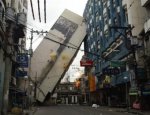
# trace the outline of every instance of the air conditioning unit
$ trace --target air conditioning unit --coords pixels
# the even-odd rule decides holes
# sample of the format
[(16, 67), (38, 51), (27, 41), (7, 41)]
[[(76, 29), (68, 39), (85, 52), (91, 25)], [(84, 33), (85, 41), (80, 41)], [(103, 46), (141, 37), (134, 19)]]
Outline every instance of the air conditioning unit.
[(12, 21), (15, 22), (16, 21), (15, 16), (15, 11), (12, 7), (8, 7), (7, 9), (6, 7), (6, 20)]
[(26, 14), (24, 13), (18, 13), (17, 16), (17, 21), (19, 25), (21, 25), (26, 26), (27, 18)]

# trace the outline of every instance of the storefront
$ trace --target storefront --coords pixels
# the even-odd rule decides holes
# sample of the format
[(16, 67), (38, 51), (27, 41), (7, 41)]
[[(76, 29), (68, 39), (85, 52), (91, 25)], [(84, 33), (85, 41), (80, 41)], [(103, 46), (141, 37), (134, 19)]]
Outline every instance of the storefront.
[(146, 110), (150, 110), (150, 82), (148, 83), (146, 83), (143, 88), (141, 92), (141, 96), (142, 100), (141, 98), (142, 109)]

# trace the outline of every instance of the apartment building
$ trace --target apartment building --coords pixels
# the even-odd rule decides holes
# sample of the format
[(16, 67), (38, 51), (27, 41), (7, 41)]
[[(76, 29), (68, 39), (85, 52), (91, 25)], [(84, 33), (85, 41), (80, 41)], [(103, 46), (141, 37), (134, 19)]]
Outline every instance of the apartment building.
[(2, 65), (0, 69), (0, 76), (1, 80), (0, 85), (1, 85), (0, 89), (1, 93), (0, 94), (1, 100), (3, 100), (0, 107), (1, 109), (1, 113), (6, 114), (7, 114), (8, 104), (11, 108), (12, 107), (15, 101), (17, 105), (17, 102), (18, 98), (16, 97), (24, 88), (21, 87), (20, 82), (20, 76), (17, 76), (16, 71), (20, 69), (24, 69), (24, 68), (20, 66), (20, 62), (18, 62), (18, 56), (26, 51), (25, 48), (25, 37), (26, 33), (25, 31), (26, 27), (27, 15), (27, 0), (1, 0), (0, 3), (1, 3), (0, 8), (1, 6), (1, 13), (0, 11), (1, 19), (1, 29), (0, 50), (0, 61)]
[[(142, 92), (141, 86), (146, 83), (147, 79), (147, 75), (145, 74), (145, 70), (144, 61), (142, 57), (144, 50), (144, 43), (142, 37), (141, 37), (144, 27), (145, 20), (147, 16), (146, 10), (141, 6), (141, 0), (88, 0), (87, 4), (83, 15), (86, 21), (87, 25), (87, 36), (84, 41), (85, 45), (85, 53), (88, 58), (94, 61), (94, 74), (98, 80), (97, 87), (95, 91), (89, 93), (92, 93), (94, 97), (97, 97), (99, 104), (103, 105), (118, 106), (132, 106), (132, 103), (141, 95), (137, 92)], [(88, 74), (89, 68), (85, 68), (86, 72), (84, 73)]]

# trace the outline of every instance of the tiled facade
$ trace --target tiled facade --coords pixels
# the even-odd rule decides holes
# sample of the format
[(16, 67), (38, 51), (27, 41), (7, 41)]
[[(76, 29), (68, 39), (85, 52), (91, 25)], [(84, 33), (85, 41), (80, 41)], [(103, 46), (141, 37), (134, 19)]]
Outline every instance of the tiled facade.
[[(147, 79), (149, 75), (145, 75), (149, 70), (145, 71), (145, 63), (143, 58), (145, 49), (149, 49), (149, 45), (143, 45), (150, 43), (145, 38), (144, 42), (145, 34), (149, 36), (149, 24), (147, 19), (149, 10), (149, 1), (131, 0), (88, 0), (85, 10), (83, 15), (87, 23), (87, 36), (84, 41), (85, 45), (85, 56), (94, 61), (94, 75), (98, 78), (97, 89), (100, 91), (98, 95), (101, 98), (107, 97), (105, 99), (101, 99), (99, 103), (104, 104), (111, 105), (110, 97), (120, 95), (120, 105), (123, 105), (123, 103), (128, 104), (127, 101), (128, 99), (130, 102), (130, 107), (135, 99), (135, 98), (139, 96), (138, 91), (145, 92), (142, 88), (147, 83), (148, 79)], [(115, 61), (117, 65), (117, 69), (119, 69), (119, 73), (115, 74), (107, 70), (113, 70), (114, 66), (111, 61)], [(90, 68), (85, 68), (85, 73), (88, 74)], [(125, 62), (125, 65), (119, 65), (123, 62)], [(141, 6), (142, 3), (145, 8)], [(109, 81), (105, 80), (109, 78)], [(149, 67), (147, 63), (147, 68)], [(106, 73), (103, 72), (106, 70)], [(101, 101), (105, 100), (105, 102)], [(144, 21), (147, 20), (147, 22)]]

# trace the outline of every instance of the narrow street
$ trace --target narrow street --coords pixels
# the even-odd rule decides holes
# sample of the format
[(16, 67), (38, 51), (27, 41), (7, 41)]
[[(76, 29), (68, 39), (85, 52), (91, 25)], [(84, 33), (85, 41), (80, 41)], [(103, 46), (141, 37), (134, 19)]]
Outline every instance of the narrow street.
[(133, 115), (132, 113), (128, 113), (124, 111), (118, 111), (115, 109), (113, 109), (105, 107), (94, 108), (87, 106), (71, 105), (59, 105), (55, 106), (41, 107), (37, 108), (36, 113), (35, 111), (34, 115)]

